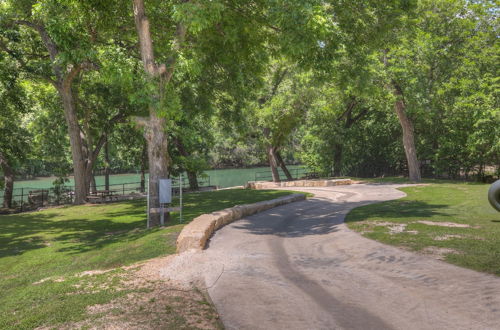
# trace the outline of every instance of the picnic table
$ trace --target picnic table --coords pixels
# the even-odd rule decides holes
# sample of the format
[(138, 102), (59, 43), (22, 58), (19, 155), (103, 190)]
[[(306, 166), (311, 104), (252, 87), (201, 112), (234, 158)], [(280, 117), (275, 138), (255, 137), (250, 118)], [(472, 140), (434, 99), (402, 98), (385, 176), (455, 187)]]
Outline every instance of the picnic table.
[(106, 199), (112, 200), (114, 197), (118, 197), (116, 194), (117, 190), (97, 190), (92, 192), (91, 193), (91, 194), (87, 196), (87, 200), (99, 202), (106, 201)]

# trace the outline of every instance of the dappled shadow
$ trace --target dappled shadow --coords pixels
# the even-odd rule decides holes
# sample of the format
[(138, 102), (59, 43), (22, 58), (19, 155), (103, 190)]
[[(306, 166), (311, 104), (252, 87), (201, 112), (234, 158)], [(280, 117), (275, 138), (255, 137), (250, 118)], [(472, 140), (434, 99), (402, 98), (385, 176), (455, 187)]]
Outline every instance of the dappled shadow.
[[(19, 214), (0, 216), (0, 258), (13, 255), (18, 255), (30, 250), (48, 247), (57, 242), (57, 251), (75, 254), (101, 248), (119, 241), (135, 240), (152, 232), (160, 229), (146, 230), (146, 225), (144, 203), (133, 201), (127, 201), (125, 207), (118, 210), (112, 210), (98, 214), (93, 213), (90, 219), (84, 217), (87, 209), (95, 206), (90, 205), (81, 207), (82, 214), (77, 218), (65, 214), (64, 209), (55, 208), (40, 212), (34, 212)], [(167, 226), (176, 225), (176, 222), (170, 222)], [(138, 219), (133, 222), (128, 219)], [(71, 218), (66, 221), (63, 217)], [(88, 214), (93, 212), (89, 209)], [(127, 220), (124, 216), (129, 217)]]
[(347, 191), (345, 195), (335, 200), (328, 198), (318, 197), (278, 207), (243, 219), (232, 224), (232, 228), (246, 231), (255, 235), (272, 235), (282, 237), (302, 237), (312, 235), (323, 235), (339, 231), (339, 225), (344, 222), (347, 214), (354, 209), (353, 214), (349, 216), (349, 221), (361, 221), (370, 217), (379, 217), (388, 219), (406, 217), (419, 217), (426, 218), (441, 214), (438, 209), (447, 207), (446, 205), (432, 204), (418, 201), (396, 200), (389, 201), (369, 200), (349, 202), (350, 195)]
[(438, 210), (450, 207), (448, 205), (440, 204), (432, 204), (420, 201), (398, 200), (392, 200), (390, 201), (376, 203), (357, 208), (352, 211), (346, 219), (346, 222), (362, 221), (368, 218), (379, 218), (387, 220), (406, 218), (404, 217), (413, 218), (417, 217), (424, 218), (428, 218), (439, 215), (445, 215)]
[[(117, 242), (133, 241), (162, 229), (160, 228), (146, 229), (146, 200), (131, 200), (114, 203), (80, 206), (76, 208), (69, 206), (41, 211), (8, 215), (0, 215), (0, 258), (13, 255), (18, 255), (31, 250), (57, 245), (56, 251), (71, 254), (77, 254), (98, 249)], [(215, 211), (239, 204), (245, 204), (274, 198), (287, 194), (283, 192), (249, 191), (242, 190), (228, 191), (193, 193), (185, 196), (183, 218), (191, 219), (201, 214)], [(179, 212), (173, 212), (165, 227), (179, 225)]]
[(232, 228), (245, 230), (252, 234), (259, 235), (273, 235), (283, 237), (300, 237), (312, 235), (322, 235), (338, 231), (338, 225), (342, 223), (342, 219), (345, 212), (342, 208), (340, 208), (329, 200), (315, 198), (278, 207), (269, 210), (246, 218), (233, 224)]

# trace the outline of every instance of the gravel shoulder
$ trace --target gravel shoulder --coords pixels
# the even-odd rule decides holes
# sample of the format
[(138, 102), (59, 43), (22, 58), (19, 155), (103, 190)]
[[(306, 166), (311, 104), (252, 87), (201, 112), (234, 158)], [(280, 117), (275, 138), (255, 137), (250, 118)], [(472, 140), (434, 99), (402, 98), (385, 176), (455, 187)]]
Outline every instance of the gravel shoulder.
[(404, 193), (396, 189), (399, 185), (360, 184), (348, 186), (325, 188), (302, 188), (298, 190), (314, 193), (315, 198), (275, 208), (235, 222), (218, 231), (211, 240), (208, 249), (198, 253), (186, 253), (173, 257), (161, 271), (161, 276), (182, 283), (188, 287), (194, 284), (207, 290), (227, 329), (451, 329), (497, 329), (500, 322), (500, 278), (461, 268), (427, 257), (369, 240), (348, 229), (343, 221), (348, 211), (361, 205), (404, 197)]

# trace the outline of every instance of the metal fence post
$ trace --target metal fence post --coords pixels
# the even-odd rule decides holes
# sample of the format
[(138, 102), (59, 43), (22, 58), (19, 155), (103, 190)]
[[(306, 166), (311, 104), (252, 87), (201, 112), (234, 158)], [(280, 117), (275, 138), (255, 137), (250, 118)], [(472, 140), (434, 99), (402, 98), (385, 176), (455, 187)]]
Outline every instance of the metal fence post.
[(24, 188), (21, 188), (21, 204), (20, 209), (21, 207), (21, 212), (23, 211), (23, 207), (24, 191), (23, 192)]
[(122, 195), (125, 195), (125, 184), (122, 184)]

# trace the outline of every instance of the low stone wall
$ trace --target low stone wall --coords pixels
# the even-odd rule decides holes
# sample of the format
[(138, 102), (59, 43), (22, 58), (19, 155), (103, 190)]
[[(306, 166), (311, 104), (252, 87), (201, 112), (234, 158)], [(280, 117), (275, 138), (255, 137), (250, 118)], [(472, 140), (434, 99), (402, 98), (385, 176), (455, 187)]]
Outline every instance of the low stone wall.
[(195, 218), (187, 225), (183, 229), (177, 239), (176, 244), (178, 253), (190, 250), (203, 250), (208, 240), (214, 232), (225, 225), (241, 218), (247, 216), (281, 205), (305, 199), (307, 197), (303, 194), (292, 194), (275, 199), (249, 204), (241, 205), (208, 214), (204, 214)]
[(247, 183), (246, 188), (255, 189), (269, 189), (285, 187), (324, 187), (340, 185), (349, 185), (353, 183), (350, 179), (315, 179), (311, 180), (304, 180), (284, 181), (280, 182), (258, 181), (251, 181)]

